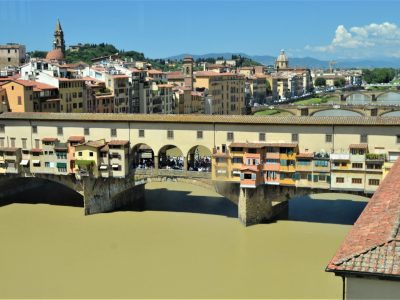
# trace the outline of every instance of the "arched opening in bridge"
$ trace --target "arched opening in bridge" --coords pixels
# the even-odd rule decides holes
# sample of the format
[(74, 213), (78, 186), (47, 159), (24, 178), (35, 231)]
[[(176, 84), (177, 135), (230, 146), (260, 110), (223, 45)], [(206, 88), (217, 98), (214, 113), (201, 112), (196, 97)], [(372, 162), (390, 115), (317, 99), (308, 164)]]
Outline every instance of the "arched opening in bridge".
[(159, 169), (164, 169), (183, 170), (184, 168), (184, 158), (183, 153), (179, 148), (174, 145), (165, 145), (159, 150), (158, 157), (158, 163)]
[(297, 196), (290, 199), (288, 203), (288, 211), (286, 216), (282, 214), (280, 218), (286, 219), (293, 221), (308, 222), (334, 224), (352, 225), (356, 221), (368, 202), (369, 198), (355, 194), (328, 192), (326, 193), (318, 193), (301, 196)]
[(377, 101), (383, 104), (392, 105), (396, 104), (400, 104), (400, 92), (392, 91), (388, 91), (376, 95), (376, 97)]
[(363, 114), (359, 112), (349, 110), (341, 109), (327, 109), (325, 110), (320, 110), (313, 113), (312, 116), (363, 116)]
[(187, 170), (191, 171), (204, 172), (211, 172), (211, 155), (212, 155), (211, 151), (207, 147), (200, 145), (196, 145), (190, 149), (187, 155)]
[(0, 207), (14, 203), (39, 204), (45, 204), (65, 206), (80, 207), (84, 207), (83, 196), (71, 188), (63, 184), (50, 180), (32, 177), (19, 177), (17, 178), (3, 179), (0, 183)]
[(150, 169), (154, 167), (154, 152), (150, 146), (146, 144), (142, 143), (135, 145), (132, 149), (133, 163), (132, 161), (133, 166), (131, 166), (135, 169)]
[(349, 94), (346, 98), (346, 102), (350, 104), (365, 104), (371, 102), (371, 96), (366, 95), (362, 93), (351, 93), (353, 94)]
[(392, 111), (381, 114), (382, 117), (399, 117), (400, 115), (400, 110), (395, 110), (397, 111)]

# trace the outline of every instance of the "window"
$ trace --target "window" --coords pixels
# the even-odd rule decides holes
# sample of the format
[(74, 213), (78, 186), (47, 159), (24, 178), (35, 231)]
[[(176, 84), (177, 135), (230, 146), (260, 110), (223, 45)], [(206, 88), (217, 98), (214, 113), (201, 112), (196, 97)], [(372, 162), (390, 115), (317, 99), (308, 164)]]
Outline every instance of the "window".
[(40, 140), (39, 139), (35, 139), (35, 148), (38, 149), (40, 148)]
[(84, 135), (90, 135), (90, 128), (84, 128)]
[(293, 133), (295, 134), (292, 134), (292, 142), (298, 142), (299, 138), (297, 133)]
[(332, 134), (326, 134), (325, 138), (325, 142), (327, 143), (331, 143), (332, 141)]
[(234, 139), (234, 133), (232, 132), (228, 132), (227, 135), (227, 140), (229, 141), (233, 141)]
[(93, 155), (93, 152), (89, 152), (89, 156), (92, 157), (93, 157), (94, 153)]
[(0, 138), (0, 147), (4, 147), (4, 141), (5, 139), (4, 138)]
[(362, 178), (352, 178), (352, 184), (362, 184)]
[(5, 125), (4, 124), (0, 124), (0, 133), (5, 133)]
[(368, 185), (378, 186), (380, 182), (380, 180), (378, 179), (369, 179), (368, 183), (370, 184)]
[(80, 156), (82, 156), (82, 152), (78, 152), (78, 156), (82, 157)]
[(117, 129), (113, 128), (111, 130), (111, 135), (112, 137), (116, 137), (117, 135)]
[(328, 163), (330, 163), (326, 160), (315, 160), (315, 166), (318, 167), (328, 167)]
[(50, 162), (45, 162), (45, 166), (46, 168), (50, 168)]
[(18, 105), (22, 105), (22, 100), (21, 96), (18, 96)]
[(336, 183), (344, 183), (344, 177), (336, 177)]
[(399, 144), (400, 144), (400, 135), (397, 135), (396, 138), (396, 143)]
[(232, 159), (232, 163), (237, 163), (242, 164), (243, 162), (243, 158), (241, 157), (233, 157)]
[(25, 149), (27, 148), (27, 139), (25, 138), (21, 138), (22, 148)]
[(143, 129), (139, 129), (139, 137), (140, 137), (144, 138), (145, 136), (145, 130)]
[(15, 148), (15, 141), (16, 139), (12, 137), (11, 139), (10, 137), (10, 146), (13, 148)]
[(360, 143), (368, 143), (368, 135), (366, 134), (361, 134), (360, 137)]
[(363, 168), (363, 163), (352, 163), (352, 168), (358, 168), (359, 169)]
[(197, 131), (197, 139), (203, 139), (203, 131)]
[(265, 133), (259, 133), (259, 141), (265, 141), (266, 139), (266, 137)]
[(57, 134), (59, 135), (63, 135), (63, 128), (61, 127), (57, 127)]
[(173, 130), (167, 130), (167, 138), (169, 139), (173, 139), (174, 138), (174, 134)]

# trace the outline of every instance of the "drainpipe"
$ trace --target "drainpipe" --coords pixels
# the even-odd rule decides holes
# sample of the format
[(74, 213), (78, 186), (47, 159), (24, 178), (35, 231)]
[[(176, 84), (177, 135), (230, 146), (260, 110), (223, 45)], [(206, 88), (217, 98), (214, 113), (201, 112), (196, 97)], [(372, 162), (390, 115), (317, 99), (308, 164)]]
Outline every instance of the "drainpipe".
[(342, 284), (343, 282), (342, 287), (342, 300), (345, 300), (346, 296), (346, 292), (344, 291), (346, 291), (346, 287), (345, 278), (344, 276), (340, 276), (342, 277)]

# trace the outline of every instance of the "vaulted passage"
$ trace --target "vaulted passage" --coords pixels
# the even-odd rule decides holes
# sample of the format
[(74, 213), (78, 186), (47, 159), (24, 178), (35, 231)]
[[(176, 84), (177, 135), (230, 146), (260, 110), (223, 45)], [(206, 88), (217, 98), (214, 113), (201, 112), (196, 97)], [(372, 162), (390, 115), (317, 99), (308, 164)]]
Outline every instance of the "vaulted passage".
[(0, 182), (0, 206), (2, 206), (14, 203), (41, 204), (60, 205), (65, 206), (82, 207), (84, 206), (83, 197), (82, 195), (62, 184), (49, 180), (38, 178), (28, 177), (30, 178), (16, 178), (4, 180)]

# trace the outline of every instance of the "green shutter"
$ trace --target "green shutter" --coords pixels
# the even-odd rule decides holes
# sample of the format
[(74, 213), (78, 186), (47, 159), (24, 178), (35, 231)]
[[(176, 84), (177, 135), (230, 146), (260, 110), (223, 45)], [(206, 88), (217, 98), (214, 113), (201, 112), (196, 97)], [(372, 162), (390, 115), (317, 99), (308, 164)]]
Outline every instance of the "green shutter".
[(313, 182), (318, 182), (318, 175), (313, 175)]
[(309, 174), (307, 175), (308, 181), (312, 181), (312, 174)]
[(65, 163), (63, 163), (57, 162), (57, 168), (67, 168), (67, 164)]
[(300, 174), (297, 172), (295, 172), (293, 178), (295, 180), (299, 180), (300, 178)]
[(330, 183), (331, 177), (329, 176), (326, 177), (326, 182)]

